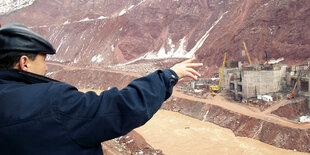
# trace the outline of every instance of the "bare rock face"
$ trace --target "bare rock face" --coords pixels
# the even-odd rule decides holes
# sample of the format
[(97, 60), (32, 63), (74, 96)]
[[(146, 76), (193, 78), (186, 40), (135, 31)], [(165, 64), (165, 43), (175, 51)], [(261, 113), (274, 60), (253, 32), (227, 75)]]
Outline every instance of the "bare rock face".
[(32, 5), (8, 14), (0, 16), (2, 24), (16, 22), (28, 25), (51, 41), (57, 50), (57, 55), (48, 57), (48, 60), (80, 66), (105, 67), (137, 62), (136, 60), (146, 59), (147, 60), (159, 58), (184, 58), (196, 55), (206, 66), (201, 70), (206, 76), (216, 72), (223, 59), (224, 52), (228, 52), (227, 60), (239, 60), (247, 63), (247, 58), (240, 53), (243, 49), (242, 40), (246, 42), (253, 63), (264, 63), (267, 52), (268, 59), (273, 58), (277, 59), (283, 57), (285, 62), (289, 64), (302, 63), (310, 58), (310, 27), (310, 3), (306, 0), (255, 0), (251, 1), (243, 0), (200, 0), (196, 1), (190, 0), (168, 0), (164, 1), (152, 0), (127, 0), (109, 1), (105, 0), (61, 1), (50, 1), (36, 0)]

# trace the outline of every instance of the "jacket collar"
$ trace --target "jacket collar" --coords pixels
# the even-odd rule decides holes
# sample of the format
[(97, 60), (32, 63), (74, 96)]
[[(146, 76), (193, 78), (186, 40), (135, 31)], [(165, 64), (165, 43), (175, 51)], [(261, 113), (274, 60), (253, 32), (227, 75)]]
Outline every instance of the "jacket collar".
[(19, 70), (11, 69), (13, 70), (0, 70), (0, 83), (1, 85), (4, 81), (3, 80), (7, 81), (11, 81), (22, 82), (30, 84), (39, 83), (55, 82), (59, 82), (58, 81), (47, 77), (35, 74), (32, 73)]

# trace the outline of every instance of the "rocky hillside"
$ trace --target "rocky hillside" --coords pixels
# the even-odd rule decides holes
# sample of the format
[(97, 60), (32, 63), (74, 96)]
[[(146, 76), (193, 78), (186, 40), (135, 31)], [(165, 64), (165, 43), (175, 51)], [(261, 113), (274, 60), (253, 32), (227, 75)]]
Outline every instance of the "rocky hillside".
[(78, 1), (64, 0), (47, 1), (36, 0), (32, 5), (0, 16), (0, 21), (2, 25), (7, 23), (16, 22), (28, 25), (47, 38), (57, 49), (57, 55), (49, 57), (47, 60), (70, 64), (74, 66), (110, 67), (142, 62), (147, 65), (148, 60), (172, 58), (186, 58), (194, 55), (206, 65), (201, 70), (206, 76), (218, 71), (216, 66), (220, 66), (225, 52), (228, 52), (227, 60), (238, 60), (247, 63), (247, 58), (242, 55), (243, 46), (242, 39), (246, 42), (253, 63), (264, 63), (267, 52), (268, 58), (284, 58), (284, 62), (291, 64), (302, 63), (310, 59), (310, 3), (306, 0), (185, 0), (119, 0), (115, 1), (101, 0), (82, 0)]

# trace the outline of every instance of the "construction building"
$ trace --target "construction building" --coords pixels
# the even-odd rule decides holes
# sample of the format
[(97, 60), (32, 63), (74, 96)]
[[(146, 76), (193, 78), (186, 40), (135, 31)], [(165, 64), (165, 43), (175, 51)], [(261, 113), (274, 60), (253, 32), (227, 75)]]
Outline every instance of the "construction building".
[[(278, 92), (287, 93), (292, 90), (295, 83), (297, 81), (297, 85), (296, 90), (297, 94), (307, 97), (309, 102), (310, 98), (310, 83), (309, 63), (304, 65), (288, 67), (288, 66), (283, 64), (265, 65), (261, 64), (257, 65), (249, 65), (242, 67), (240, 62), (229, 62), (226, 63), (223, 76), (222, 89), (225, 89), (229, 91), (234, 99), (241, 101), (245, 101), (252, 98), (256, 98), (259, 96), (268, 95), (272, 96), (273, 94)], [(298, 73), (301, 72), (299, 79), (298, 77)]]
[[(284, 64), (274, 64), (270, 65), (260, 64), (242, 66), (241, 62), (235, 61), (225, 62), (225, 67), (218, 70), (220, 74), (223, 68), (223, 75), (222, 79), (221, 90), (227, 90), (235, 100), (240, 101), (245, 101), (255, 99), (261, 99), (267, 101), (274, 101), (286, 98), (290, 95), (292, 97), (302, 96), (307, 98), (308, 102), (308, 107), (310, 110), (310, 72), (309, 68), (310, 64), (310, 61), (306, 64), (294, 66), (288, 66)], [(220, 78), (212, 78), (210, 79), (200, 79), (196, 81), (194, 80), (189, 81), (182, 84), (182, 90), (187, 93), (187, 92), (195, 94), (203, 94), (200, 96), (206, 96), (211, 91), (210, 86), (219, 84)]]

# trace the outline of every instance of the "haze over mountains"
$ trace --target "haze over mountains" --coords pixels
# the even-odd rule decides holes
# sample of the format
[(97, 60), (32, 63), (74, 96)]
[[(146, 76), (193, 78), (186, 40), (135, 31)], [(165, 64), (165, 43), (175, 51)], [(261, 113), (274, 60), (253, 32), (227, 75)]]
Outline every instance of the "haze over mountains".
[[(28, 6), (0, 16), (0, 21), (2, 25), (13, 22), (21, 23), (31, 27), (49, 40), (57, 50), (57, 55), (48, 57), (48, 60), (69, 64), (75, 66), (108, 67), (123, 64), (137, 63), (142, 60), (146, 61), (155, 59), (178, 58), (187, 58), (195, 55), (206, 66), (201, 70), (206, 75), (217, 71), (217, 66), (221, 65), (224, 53), (228, 52), (227, 59), (247, 62), (247, 58), (242, 55), (243, 46), (242, 39), (246, 42), (253, 63), (264, 63), (267, 51), (268, 59), (275, 59), (284, 58), (284, 63), (295, 64), (306, 62), (310, 57), (310, 3), (306, 0), (185, 0), (82, 0), (78, 1), (64, 0), (47, 1), (36, 0), (32, 3), (24, 0), (18, 4)], [(1, 8), (11, 6), (7, 4)]]

